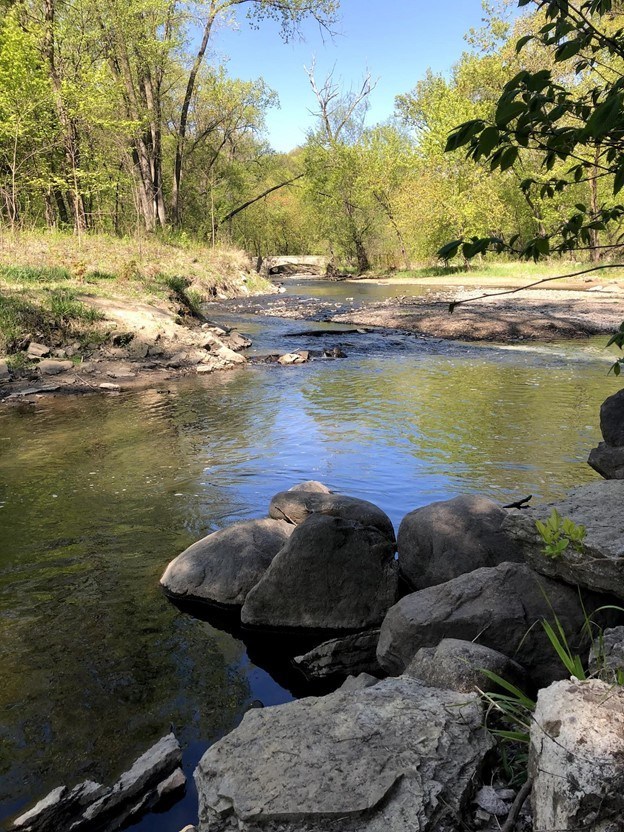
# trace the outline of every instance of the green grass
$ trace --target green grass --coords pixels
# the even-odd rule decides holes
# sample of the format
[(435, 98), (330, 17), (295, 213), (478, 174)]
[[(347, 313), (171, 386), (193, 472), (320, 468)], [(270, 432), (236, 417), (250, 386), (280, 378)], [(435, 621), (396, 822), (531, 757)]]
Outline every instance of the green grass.
[(69, 271), (65, 268), (53, 266), (46, 267), (12, 266), (4, 265), (0, 267), (0, 279), (13, 283), (53, 283), (65, 281), (71, 278)]
[(38, 340), (50, 345), (72, 336), (85, 336), (94, 324), (102, 318), (99, 312), (76, 300), (74, 291), (63, 289), (46, 289), (37, 299), (33, 299), (23, 291), (7, 292), (0, 293), (0, 353), (13, 354), (19, 351), (25, 339)]
[[(536, 263), (532, 262), (513, 262), (501, 260), (491, 260), (475, 264), (447, 266), (439, 265), (428, 265), (413, 269), (393, 272), (385, 276), (402, 279), (407, 279), (464, 275), (469, 277), (508, 278), (531, 278), (538, 279), (545, 277), (565, 276), (588, 268), (592, 268), (592, 264), (568, 261), (552, 260)], [(624, 276), (624, 263), (621, 269), (603, 268), (590, 274), (592, 279), (605, 279), (612, 280)]]

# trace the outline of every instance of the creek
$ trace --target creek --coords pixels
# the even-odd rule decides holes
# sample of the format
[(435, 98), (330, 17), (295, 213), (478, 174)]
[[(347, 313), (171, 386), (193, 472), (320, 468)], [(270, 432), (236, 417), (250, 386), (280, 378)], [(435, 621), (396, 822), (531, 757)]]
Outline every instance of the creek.
[[(141, 832), (176, 832), (196, 818), (192, 771), (205, 748), (236, 725), (253, 699), (269, 705), (291, 700), (293, 694), (250, 658), (242, 641), (210, 624), (177, 611), (159, 591), (158, 580), (169, 560), (193, 541), (233, 521), (265, 515), (272, 494), (305, 479), (319, 479), (336, 490), (376, 502), (397, 526), (408, 510), (462, 493), (482, 493), (504, 503), (532, 494), (535, 500), (549, 499), (597, 478), (584, 461), (598, 438), (598, 404), (621, 385), (606, 374), (609, 364), (601, 339), (563, 344), (504, 346), (453, 343), (392, 333), (345, 333), (323, 324), (221, 312), (221, 317), (252, 336), (256, 353), (340, 346), (349, 357), (289, 367), (260, 365), (229, 373), (168, 383), (162, 389), (103, 396), (41, 399), (35, 408), (25, 404), (0, 408), (0, 823), (58, 786), (89, 778), (109, 783), (173, 725), (185, 749), (185, 768), (190, 780), (186, 797), (167, 812), (149, 816), (132, 828)], [(365, 302), (366, 293), (350, 284), (331, 284), (336, 303)], [(309, 281), (290, 284), (289, 293), (322, 292)], [(310, 333), (319, 328), (335, 330), (319, 337)], [(379, 287), (367, 290), (379, 300)], [(384, 291), (406, 294), (396, 286)]]

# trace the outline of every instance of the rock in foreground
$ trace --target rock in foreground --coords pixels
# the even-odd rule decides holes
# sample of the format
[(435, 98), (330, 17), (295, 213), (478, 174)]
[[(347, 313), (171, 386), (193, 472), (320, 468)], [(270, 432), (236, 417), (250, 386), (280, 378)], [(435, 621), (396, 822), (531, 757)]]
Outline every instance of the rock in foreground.
[[(624, 480), (608, 480), (594, 483), (575, 489), (563, 500), (532, 509), (510, 513), (504, 523), (504, 528), (522, 547), (527, 562), (540, 573), (592, 590), (608, 593), (624, 599), (624, 497)], [(581, 550), (570, 544), (557, 559), (544, 554), (544, 543), (535, 526), (535, 520), (547, 521), (554, 507), (563, 518), (571, 519), (576, 525), (585, 525), (586, 535)]]
[[(361, 630), (378, 626), (389, 608), (397, 600), (398, 570), (394, 555), (394, 544), (376, 528), (331, 516), (312, 516), (295, 528), (285, 545), (275, 557), (263, 578), (248, 594), (240, 616), (243, 624), (254, 627), (348, 631)], [(294, 492), (308, 496), (327, 496), (303, 492)]]
[(394, 529), (388, 516), (373, 503), (353, 497), (336, 494), (305, 490), (290, 490), (276, 494), (271, 501), (269, 511), (270, 517), (298, 525), (302, 523), (311, 515), (324, 515), (358, 523), (362, 525), (375, 527), (394, 543), (395, 539)]
[(187, 600), (201, 601), (228, 606), (242, 606), (248, 593), (261, 579), (277, 553), (288, 540), (294, 527), (286, 522), (268, 519), (239, 522), (209, 535), (188, 548), (170, 563), (162, 577), (160, 583), (169, 595)]
[(302, 671), (308, 679), (322, 679), (333, 676), (344, 677), (365, 673), (382, 673), (377, 660), (376, 651), (380, 633), (379, 628), (327, 641), (314, 648), (304, 655), (295, 657), (294, 662)]
[(576, 589), (536, 574), (525, 564), (505, 563), (495, 567), (479, 569), (442, 584), (424, 589), (403, 598), (389, 611), (382, 625), (377, 654), (381, 665), (388, 673), (400, 675), (421, 647), (436, 647), (443, 638), (474, 640), (513, 658), (523, 666), (537, 685), (544, 686), (565, 676), (565, 670), (539, 623), (544, 618), (552, 620), (553, 613), (557, 615), (574, 651), (581, 651), (584, 614)]
[(601, 476), (607, 480), (620, 479), (624, 479), (624, 447), (612, 447), (601, 441), (597, 447), (591, 450), (588, 460), (588, 464)]
[(445, 638), (435, 647), (425, 647), (420, 649), (407, 667), (406, 674), (415, 677), (427, 685), (469, 693), (476, 690), (490, 691), (499, 689), (496, 683), (485, 675), (482, 670), (489, 671), (522, 688), (526, 685), (526, 675), (522, 667), (516, 662), (499, 652), (483, 645), (452, 638)]
[(85, 781), (72, 789), (62, 786), (54, 790), (30, 810), (15, 820), (12, 828), (21, 832), (59, 832), (70, 829), (77, 832), (112, 832), (126, 826), (130, 819), (134, 819), (185, 786), (186, 778), (180, 767), (182, 760), (180, 744), (172, 733), (162, 739), (135, 761), (131, 768), (122, 774), (118, 781), (110, 788), (91, 781)]
[(462, 807), (493, 741), (482, 726), (483, 712), (477, 698), (423, 686), (411, 678), (388, 679), (361, 691), (338, 691), (320, 699), (305, 699), (276, 707), (248, 712), (240, 726), (206, 752), (195, 773), (200, 803), (199, 832), (222, 832), (233, 829), (246, 832), (425, 832), (455, 829), (455, 815)]
[(624, 690), (596, 680), (585, 682), (567, 680), (540, 691), (530, 734), (529, 771), (533, 778), (532, 803), (535, 830), (564, 830), (571, 832), (616, 832), (624, 828)]
[(436, 502), (410, 512), (401, 522), (398, 535), (398, 548), (401, 574), (412, 589), (420, 589), (445, 582), (477, 568), (494, 566), (507, 561), (522, 561), (522, 555), (519, 547), (501, 528), (507, 513), (496, 502), (478, 495), (463, 495), (450, 500)]

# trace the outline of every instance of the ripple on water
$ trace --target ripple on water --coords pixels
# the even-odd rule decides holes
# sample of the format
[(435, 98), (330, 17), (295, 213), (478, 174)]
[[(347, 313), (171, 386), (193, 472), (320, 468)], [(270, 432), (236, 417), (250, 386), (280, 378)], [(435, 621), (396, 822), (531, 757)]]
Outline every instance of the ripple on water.
[[(303, 479), (321, 479), (335, 489), (378, 502), (397, 524), (407, 511), (431, 501), (476, 491), (505, 501), (530, 494), (546, 499), (595, 477), (583, 461), (598, 437), (597, 412), (600, 401), (619, 386), (591, 350), (523, 350), (447, 344), (410, 338), (397, 353), (381, 345), (343, 361), (318, 362), (295, 368), (260, 367), (248, 372), (169, 384), (167, 390), (44, 402), (33, 409), (4, 409), (0, 418), (0, 818), (5, 817), (54, 786), (92, 777), (110, 781), (174, 722), (186, 747), (185, 761), (189, 774), (206, 745), (232, 727), (252, 699), (281, 702), (291, 695), (248, 659), (243, 644), (227, 633), (177, 612), (159, 593), (158, 579), (168, 561), (193, 540), (234, 520), (265, 515), (272, 494)], [(179, 828), (192, 818), (192, 794), (167, 818), (153, 819), (138, 828), (153, 831)]]

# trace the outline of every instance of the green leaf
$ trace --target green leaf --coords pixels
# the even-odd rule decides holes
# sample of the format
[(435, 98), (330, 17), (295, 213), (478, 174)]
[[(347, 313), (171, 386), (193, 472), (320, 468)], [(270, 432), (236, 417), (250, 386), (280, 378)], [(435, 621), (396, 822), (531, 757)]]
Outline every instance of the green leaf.
[(504, 127), (526, 110), (526, 104), (522, 101), (513, 101), (498, 106), (495, 116), (496, 125)]
[(489, 156), (493, 149), (498, 143), (500, 139), (500, 131), (494, 126), (489, 126), (483, 130), (479, 139), (478, 150), (480, 156)]
[(517, 55), (524, 47), (527, 44), (532, 40), (533, 40), (535, 36), (530, 34), (520, 38), (517, 42), (515, 46), (516, 51)]
[(579, 39), (568, 41), (560, 45), (555, 52), (555, 62), (561, 62), (567, 60), (576, 55), (577, 55), (581, 48), (581, 43)]
[(460, 238), (459, 240), (455, 240), (444, 245), (437, 253), (438, 258), (445, 260), (452, 259), (457, 253), (459, 249), (463, 242)]
[(613, 188), (613, 192), (615, 196), (624, 186), (624, 164), (622, 164), (617, 170), (615, 174)]

